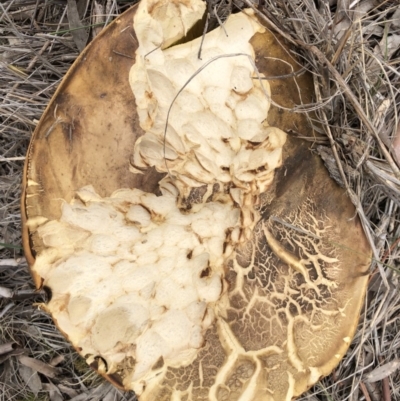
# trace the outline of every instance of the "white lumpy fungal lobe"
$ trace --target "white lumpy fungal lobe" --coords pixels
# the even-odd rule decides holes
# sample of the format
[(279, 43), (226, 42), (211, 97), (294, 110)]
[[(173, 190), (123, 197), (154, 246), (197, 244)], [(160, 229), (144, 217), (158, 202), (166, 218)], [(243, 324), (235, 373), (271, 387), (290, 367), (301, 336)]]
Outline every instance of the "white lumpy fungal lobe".
[[(75, 346), (83, 349), (85, 354), (104, 357), (111, 372), (123, 358), (131, 356), (137, 362), (130, 381), (143, 377), (161, 357), (170, 365), (178, 364), (183, 360), (190, 361), (202, 345), (204, 333), (212, 319), (213, 311), (210, 306), (218, 300), (222, 291), (225, 232), (238, 225), (240, 210), (216, 203), (208, 203), (195, 214), (182, 215), (176, 205), (176, 195), (168, 193), (160, 197), (137, 190), (119, 190), (109, 198), (99, 198), (92, 187), (85, 187), (72, 204), (64, 204), (60, 222), (52, 221), (40, 226), (38, 231), (48, 249), (38, 256), (35, 268), (45, 279), (44, 284), (52, 289), (52, 298), (48, 305), (48, 309), (56, 319), (61, 330), (66, 333)], [(60, 238), (67, 231), (71, 233), (67, 247), (53, 248), (55, 238)], [(90, 193), (94, 194), (90, 200), (86, 197)]]
[[(172, 180), (179, 189), (181, 197), (187, 189), (217, 182), (230, 186), (234, 183), (246, 192), (255, 191), (259, 193), (265, 191), (273, 179), (274, 170), (281, 165), (282, 148), (287, 135), (279, 129), (268, 125), (267, 117), (271, 102), (269, 84), (255, 69), (253, 48), (249, 42), (253, 35), (263, 30), (249, 10), (229, 17), (223, 28), (218, 28), (206, 35), (202, 48), (201, 59), (197, 58), (202, 39), (164, 49), (162, 45), (169, 36), (169, 31), (161, 29), (152, 42), (147, 36), (147, 32), (136, 29), (139, 45), (135, 64), (130, 71), (130, 83), (136, 100), (141, 127), (147, 132), (136, 142), (132, 166), (132, 170), (137, 172), (146, 167), (155, 166), (158, 171), (170, 173), (167, 180)], [(135, 23), (143, 25), (143, 13), (135, 15)], [(154, 22), (150, 14), (145, 13), (150, 25)], [(145, 3), (142, 8), (147, 10)]]

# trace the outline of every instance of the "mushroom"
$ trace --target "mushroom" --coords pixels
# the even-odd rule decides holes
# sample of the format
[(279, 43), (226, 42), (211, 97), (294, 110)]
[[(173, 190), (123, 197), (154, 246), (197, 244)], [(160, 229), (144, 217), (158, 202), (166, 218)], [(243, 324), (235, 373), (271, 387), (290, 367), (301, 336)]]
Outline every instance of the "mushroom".
[(225, 25), (205, 35), (201, 61), (197, 56), (201, 38), (190, 39), (205, 10), (202, 0), (170, 1), (143, 0), (112, 23), (81, 55), (61, 84), (45, 112), (32, 138), (25, 167), (22, 203), (24, 248), (36, 286), (49, 289), (50, 299), (45, 306), (59, 328), (92, 367), (120, 388), (135, 390), (140, 400), (219, 400), (263, 401), (292, 400), (334, 369), (347, 350), (356, 328), (366, 286), (371, 251), (351, 202), (329, 176), (318, 157), (311, 153), (306, 142), (285, 133), (291, 131), (312, 135), (306, 116), (287, 111), (296, 104), (311, 99), (312, 87), (309, 75), (282, 79), (272, 77), (287, 74), (286, 68), (300, 69), (296, 61), (272, 33), (266, 30), (249, 9), (230, 16)]

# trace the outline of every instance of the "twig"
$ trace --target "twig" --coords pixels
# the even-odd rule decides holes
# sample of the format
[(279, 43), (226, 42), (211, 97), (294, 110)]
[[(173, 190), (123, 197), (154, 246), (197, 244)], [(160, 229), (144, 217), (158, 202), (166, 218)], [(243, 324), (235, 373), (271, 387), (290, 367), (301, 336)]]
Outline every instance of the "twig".
[(4, 162), (17, 161), (22, 161), (26, 159), (26, 157), (25, 156), (13, 157), (6, 158), (2, 156), (0, 156), (0, 162)]
[(362, 382), (360, 382), (360, 388), (366, 400), (367, 401), (372, 401), (369, 395), (369, 393), (364, 383)]

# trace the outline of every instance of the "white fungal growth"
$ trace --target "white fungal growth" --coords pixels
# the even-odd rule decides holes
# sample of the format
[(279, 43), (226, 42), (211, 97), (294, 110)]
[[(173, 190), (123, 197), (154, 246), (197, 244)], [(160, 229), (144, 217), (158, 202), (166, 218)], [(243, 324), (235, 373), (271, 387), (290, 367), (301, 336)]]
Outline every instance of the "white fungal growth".
[[(133, 171), (138, 172), (144, 167), (155, 166), (159, 172), (169, 172), (170, 178), (179, 189), (221, 183), (229, 185), (233, 182), (247, 193), (255, 189), (259, 193), (265, 191), (273, 179), (273, 172), (281, 163), (281, 151), (287, 135), (277, 128), (268, 126), (267, 117), (270, 104), (270, 90), (268, 82), (255, 70), (254, 51), (249, 41), (258, 32), (265, 31), (249, 10), (230, 16), (223, 28), (215, 29), (206, 36), (202, 49), (202, 59), (198, 58), (201, 38), (165, 49), (159, 45), (167, 39), (169, 32), (164, 30), (157, 41), (149, 42), (147, 26), (152, 26), (156, 23), (149, 13), (137, 13), (135, 17), (135, 29), (139, 43), (135, 64), (130, 71), (130, 83), (135, 96), (141, 127), (147, 132), (135, 144)], [(146, 10), (151, 7), (150, 3), (142, 2), (140, 7)]]
[[(77, 193), (77, 198), (71, 205), (63, 204), (61, 221), (51, 221), (39, 227), (38, 232), (48, 249), (37, 258), (35, 269), (44, 279), (44, 285), (52, 289), (52, 298), (47, 307), (57, 321), (59, 328), (66, 333), (75, 346), (81, 348), (86, 355), (101, 356), (106, 360), (109, 371), (113, 371), (123, 358), (133, 357), (136, 362), (134, 372), (125, 380), (130, 383), (143, 378), (161, 357), (167, 365), (179, 365), (182, 361), (182, 354), (189, 363), (196, 355), (196, 350), (202, 346), (204, 334), (210, 323), (205, 316), (213, 313), (211, 305), (219, 300), (222, 292), (225, 232), (238, 225), (240, 210), (216, 203), (208, 203), (195, 214), (182, 215), (176, 205), (176, 196), (166, 193), (160, 197), (137, 190), (119, 190), (109, 198), (99, 198), (92, 187), (86, 187)], [(66, 238), (66, 232), (69, 242), (66, 248), (54, 242), (56, 238)], [(94, 194), (92, 198), (84, 204), (80, 198), (81, 192)], [(56, 256), (48, 262), (48, 255), (55, 252)]]
[[(244, 238), (249, 238), (258, 217), (255, 207), (259, 194), (267, 190), (273, 179), (275, 169), (280, 166), (286, 134), (277, 128), (268, 126), (267, 117), (270, 104), (270, 86), (255, 69), (254, 51), (249, 41), (256, 33), (264, 31), (249, 10), (233, 15), (226, 21), (224, 29), (218, 28), (206, 35), (199, 61), (200, 38), (184, 44), (175, 45), (203, 15), (205, 6), (202, 0), (179, 2), (142, 0), (135, 15), (134, 26), (139, 43), (135, 64), (131, 69), (129, 81), (135, 96), (140, 123), (145, 133), (135, 144), (132, 171), (139, 172), (150, 166), (168, 174), (160, 184), (163, 195), (158, 197), (137, 189), (116, 191), (111, 197), (101, 198), (91, 186), (80, 189), (72, 203), (63, 205), (61, 220), (43, 223), (37, 231), (47, 249), (38, 255), (34, 268), (52, 292), (52, 298), (47, 307), (55, 319), (59, 327), (90, 361), (99, 355), (105, 361), (108, 374), (119, 372), (123, 377), (124, 387), (134, 389), (139, 396), (148, 385), (160, 382), (168, 367), (178, 367), (192, 363), (203, 344), (205, 332), (213, 323), (224, 292), (224, 269), (235, 245)], [(200, 187), (207, 187), (195, 204), (188, 201), (188, 195)], [(184, 201), (189, 212), (181, 212)]]

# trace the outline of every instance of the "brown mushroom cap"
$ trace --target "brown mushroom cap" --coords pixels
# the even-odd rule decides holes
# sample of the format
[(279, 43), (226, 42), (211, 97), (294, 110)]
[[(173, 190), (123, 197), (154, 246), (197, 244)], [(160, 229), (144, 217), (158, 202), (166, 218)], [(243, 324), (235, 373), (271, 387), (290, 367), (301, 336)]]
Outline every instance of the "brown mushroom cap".
[[(198, 401), (218, 400), (265, 401), (289, 400), (299, 395), (335, 367), (346, 351), (355, 332), (367, 282), (370, 249), (352, 205), (345, 192), (332, 181), (319, 158), (311, 153), (308, 143), (289, 135), (283, 150), (282, 167), (277, 170), (271, 188), (261, 196), (260, 220), (254, 228), (251, 240), (243, 243), (225, 269), (227, 303), (218, 306), (217, 317), (205, 334), (205, 340), (196, 357), (190, 364), (178, 367), (166, 367), (162, 382), (146, 390), (139, 400), (168, 401), (174, 399)], [(37, 288), (43, 284), (34, 267), (35, 258), (46, 249), (36, 229), (46, 221), (60, 219), (62, 202), (70, 202), (78, 189), (90, 183), (101, 197), (109, 197), (118, 188), (136, 188), (158, 194), (158, 182), (164, 176), (153, 169), (146, 170), (142, 175), (129, 173), (129, 162), (135, 142), (144, 133), (139, 124), (134, 97), (127, 81), (137, 47), (132, 22), (137, 7), (133, 7), (105, 29), (81, 55), (62, 82), (44, 114), (32, 138), (25, 167), (22, 202), (24, 248)], [(250, 42), (255, 51), (257, 69), (267, 77), (284, 75), (301, 69), (289, 51), (275, 35), (268, 32), (255, 34)], [(305, 74), (294, 78), (269, 80), (273, 102), (288, 108), (312, 101), (312, 80)], [(293, 131), (309, 137), (313, 132), (305, 116), (272, 106), (268, 116), (268, 123), (287, 132)], [(107, 373), (100, 357), (91, 364), (117, 386), (123, 386), (124, 368)], [(162, 371), (161, 361), (153, 371)]]

